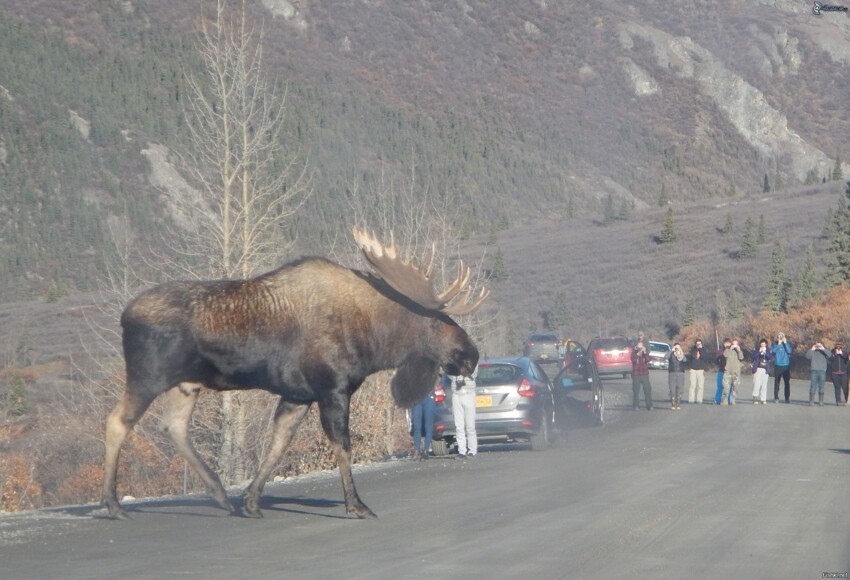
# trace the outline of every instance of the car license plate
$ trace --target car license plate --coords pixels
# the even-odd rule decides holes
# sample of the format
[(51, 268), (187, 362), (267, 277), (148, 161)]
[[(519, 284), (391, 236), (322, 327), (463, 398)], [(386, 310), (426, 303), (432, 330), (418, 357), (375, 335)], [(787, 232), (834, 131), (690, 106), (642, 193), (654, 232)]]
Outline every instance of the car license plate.
[(476, 408), (490, 407), (494, 406), (493, 405), (493, 401), (492, 396), (488, 395), (477, 395), (476, 398)]

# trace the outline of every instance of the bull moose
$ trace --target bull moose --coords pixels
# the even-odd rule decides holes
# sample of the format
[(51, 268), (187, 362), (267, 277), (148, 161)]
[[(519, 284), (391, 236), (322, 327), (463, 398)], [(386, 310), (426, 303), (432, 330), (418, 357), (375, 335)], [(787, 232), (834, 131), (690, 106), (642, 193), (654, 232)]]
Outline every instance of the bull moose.
[(448, 316), (470, 313), (488, 297), (486, 289), (472, 296), (469, 268), (459, 262), (457, 279), (439, 294), (433, 284), (434, 251), (424, 271), (400, 257), (393, 241), (386, 247), (370, 231), (353, 228), (353, 237), (375, 273), (350, 269), (321, 258), (302, 258), (250, 280), (178, 281), (157, 285), (134, 298), (121, 315), (122, 339), (126, 368), (126, 390), (106, 421), (103, 503), (111, 518), (128, 519), (117, 498), (117, 469), (121, 444), (155, 398), (164, 393), (166, 398), (162, 425), (179, 452), (199, 475), (216, 504), (231, 513), (235, 511), (217, 474), (200, 458), (189, 438), (189, 424), (201, 387), (216, 390), (262, 389), (280, 396), (274, 417), (272, 446), (244, 494), (244, 511), (250, 517), (260, 517), (259, 498), (267, 480), (312, 404), (318, 403), (321, 425), (332, 445), (342, 481), (347, 512), (364, 519), (377, 517), (359, 498), (352, 478), (349, 421), (350, 398), (370, 373), (395, 368), (390, 392), (398, 406), (409, 406), (424, 397), (433, 386), (441, 364), (451, 375), (471, 375), (480, 356), (469, 335)]

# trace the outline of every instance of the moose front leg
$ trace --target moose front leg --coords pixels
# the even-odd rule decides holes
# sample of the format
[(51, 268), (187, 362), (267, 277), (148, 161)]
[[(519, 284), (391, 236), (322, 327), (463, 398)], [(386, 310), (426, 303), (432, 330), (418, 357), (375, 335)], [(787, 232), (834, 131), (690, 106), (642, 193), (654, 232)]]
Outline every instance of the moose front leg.
[(347, 513), (352, 513), (363, 519), (376, 519), (377, 515), (364, 504), (359, 497), (355, 487), (351, 470), (351, 450), (349, 428), (349, 396), (345, 394), (338, 394), (322, 401), (319, 406), (322, 426), (333, 447), (342, 482)]
[(297, 429), (310, 407), (310, 404), (296, 404), (280, 399), (275, 413), (274, 422), (273, 438), (271, 448), (261, 465), (256, 476), (244, 493), (244, 507), (246, 514), (250, 517), (262, 517), (259, 508), (259, 499), (265, 485), (271, 473), (288, 447)]

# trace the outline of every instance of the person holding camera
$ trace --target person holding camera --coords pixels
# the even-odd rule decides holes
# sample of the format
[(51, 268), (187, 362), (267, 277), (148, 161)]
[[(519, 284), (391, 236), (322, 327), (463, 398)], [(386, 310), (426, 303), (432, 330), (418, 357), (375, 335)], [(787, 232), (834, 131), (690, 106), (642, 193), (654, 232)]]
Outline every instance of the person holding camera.
[(451, 390), (452, 410), (456, 431), (456, 439), (458, 455), (463, 458), (473, 458), (477, 456), (478, 446), (475, 422), (476, 412), (476, 381), (478, 370), (477, 366), (470, 377), (459, 376), (448, 376), (448, 386)]
[(753, 405), (766, 404), (768, 378), (771, 372), (774, 358), (773, 352), (768, 347), (766, 338), (759, 341), (758, 349), (753, 353), (752, 360), (753, 386)]
[(731, 340), (730, 346), (724, 350), (725, 366), (723, 380), (723, 390), (721, 397), (720, 405), (723, 406), (732, 405), (736, 405), (736, 398), (737, 388), (740, 382), (740, 374), (742, 367), (742, 363), (744, 356), (737, 338)]
[(649, 360), (648, 353), (645, 344), (639, 340), (635, 345), (631, 353), (632, 369), (633, 403), (633, 409), (637, 410), (639, 406), (640, 392), (642, 387), (647, 410), (652, 410), (653, 406), (648, 364)]
[[(726, 359), (723, 352), (730, 347), (732, 343), (731, 339), (727, 337), (723, 341), (723, 347), (717, 351), (715, 358), (715, 362), (718, 368), (718, 371), (716, 375), (716, 390), (714, 400), (714, 405), (720, 405), (721, 397), (723, 393), (723, 379), (725, 372)], [(727, 402), (731, 402), (731, 398), (727, 396)]]
[(831, 352), (827, 350), (821, 342), (815, 342), (806, 354), (806, 358), (810, 360), (810, 378), (809, 401), (809, 406), (813, 406), (814, 395), (817, 390), (819, 400), (818, 405), (823, 407), (823, 399), (826, 373), (829, 366), (829, 362), (832, 356)]
[(671, 410), (680, 410), (681, 394), (684, 390), (685, 374), (685, 365), (687, 358), (682, 349), (679, 343), (675, 343), (672, 348), (671, 352), (666, 355), (669, 359), (668, 370), (668, 384), (671, 401)]
[[(836, 406), (841, 405), (846, 406), (848, 401), (848, 374), (847, 370), (848, 362), (848, 354), (844, 349), (844, 342), (837, 341), (832, 351), (831, 366), (831, 376), (835, 391), (835, 400)], [(843, 396), (843, 404), (842, 401), (842, 394)]]
[(704, 347), (701, 339), (697, 339), (689, 354), (690, 375), (690, 379), (688, 391), (688, 400), (689, 404), (697, 403), (702, 405), (704, 393), (704, 384), (705, 370), (709, 361), (707, 351)]
[(779, 388), (781, 380), (784, 380), (784, 399), (786, 404), (790, 403), (790, 372), (791, 354), (793, 350), (792, 344), (788, 342), (786, 336), (783, 332), (779, 332), (771, 347), (774, 357), (773, 368), (774, 366), (774, 402), (779, 403)]

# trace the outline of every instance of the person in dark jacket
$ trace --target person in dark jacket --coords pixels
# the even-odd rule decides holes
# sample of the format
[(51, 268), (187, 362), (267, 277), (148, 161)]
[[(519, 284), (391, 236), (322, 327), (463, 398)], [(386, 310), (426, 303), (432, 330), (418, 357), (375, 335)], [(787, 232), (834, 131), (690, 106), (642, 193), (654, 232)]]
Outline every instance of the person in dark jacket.
[(668, 385), (670, 394), (672, 410), (680, 410), (681, 393), (684, 391), (685, 377), (685, 365), (687, 358), (678, 342), (672, 346), (672, 351), (666, 355), (669, 360), (668, 369)]
[(772, 350), (768, 349), (768, 344), (766, 339), (761, 339), (757, 349), (753, 352), (752, 357), (753, 389), (753, 405), (766, 404), (768, 378), (771, 374), (774, 357)]
[(830, 371), (835, 393), (835, 400), (836, 406), (841, 405), (846, 407), (848, 400), (848, 353), (844, 351), (844, 343), (838, 340), (832, 350), (832, 357), (830, 360)]
[(780, 381), (784, 379), (784, 399), (786, 404), (790, 402), (790, 372), (791, 354), (793, 350), (793, 345), (787, 341), (786, 335), (780, 331), (777, 336), (777, 340), (773, 342), (771, 349), (774, 355), (774, 402), (779, 403), (779, 389)]
[(651, 390), (651, 384), (649, 379), (648, 354), (646, 347), (642, 341), (638, 341), (635, 345), (631, 356), (632, 366), (633, 400), (633, 409), (637, 410), (639, 406), (640, 389), (643, 388), (644, 397), (647, 410), (652, 410), (653, 406)]
[(700, 404), (703, 402), (705, 370), (709, 361), (709, 356), (707, 350), (703, 348), (703, 343), (701, 339), (697, 339), (689, 354), (688, 358), (690, 369), (690, 379), (688, 391), (688, 402)]

